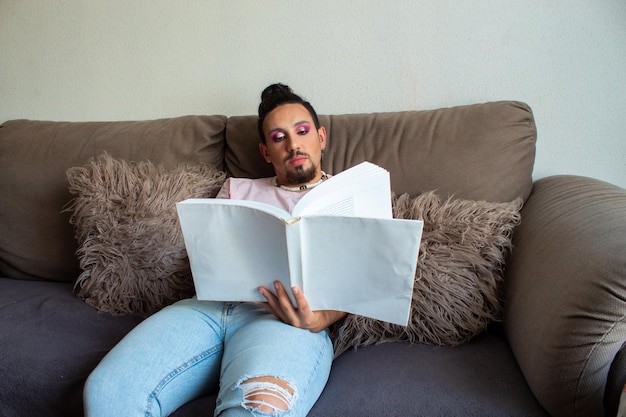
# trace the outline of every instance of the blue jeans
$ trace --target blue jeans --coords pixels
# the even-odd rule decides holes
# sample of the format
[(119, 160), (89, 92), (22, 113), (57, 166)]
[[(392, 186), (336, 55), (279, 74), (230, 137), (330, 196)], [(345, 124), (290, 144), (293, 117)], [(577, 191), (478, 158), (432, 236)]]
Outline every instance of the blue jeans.
[[(246, 303), (231, 303), (211, 302), (188, 299), (174, 304), (151, 316), (135, 328), (106, 355), (87, 380), (84, 391), (85, 413), (87, 417), (144, 417), (167, 416), (185, 403), (219, 389), (215, 416), (305, 416), (320, 395), (328, 379), (333, 356), (332, 344), (326, 332), (314, 333), (285, 324), (266, 311), (262, 306)], [(268, 402), (266, 394), (270, 394), (276, 400)]]

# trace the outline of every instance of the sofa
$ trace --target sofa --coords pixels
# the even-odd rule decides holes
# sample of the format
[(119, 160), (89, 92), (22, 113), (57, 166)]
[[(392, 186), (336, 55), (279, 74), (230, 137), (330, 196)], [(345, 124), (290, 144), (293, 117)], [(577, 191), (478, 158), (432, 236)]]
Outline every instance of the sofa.
[[(322, 162), (326, 173), (337, 173), (366, 159), (389, 170), (396, 204), (410, 202), (425, 194), (437, 195), (440, 219), (425, 227), (418, 268), (435, 270), (416, 274), (414, 328), (410, 334), (404, 329), (357, 317), (335, 326), (345, 343), (334, 363), (328, 384), (309, 416), (615, 416), (626, 377), (626, 190), (602, 181), (570, 174), (532, 179), (537, 133), (533, 112), (527, 104), (516, 101), (499, 101), (432, 110), (319, 116), (330, 137)], [(225, 176), (256, 177), (272, 176), (272, 169), (257, 153), (256, 116), (183, 116), (147, 121), (76, 122), (9, 120), (0, 125), (0, 416), (83, 416), (81, 391), (86, 377), (108, 351), (149, 313), (185, 295), (183, 290), (141, 312), (131, 305), (146, 305), (140, 297), (123, 309), (110, 304), (120, 297), (99, 298), (84, 283), (94, 276), (94, 264), (100, 262), (108, 275), (98, 289), (106, 292), (135, 278), (115, 268), (115, 261), (98, 260), (99, 250), (89, 252), (88, 241), (136, 223), (110, 216), (109, 231), (101, 226), (79, 233), (83, 225), (77, 213), (78, 198), (90, 199), (77, 190), (75, 173), (94, 173), (105, 154), (132, 170), (146, 161), (158, 173), (205, 164)], [(505, 206), (517, 215), (511, 216), (494, 252), (503, 259), (479, 268), (467, 262), (461, 267), (472, 279), (448, 273), (441, 265), (458, 258), (466, 243), (465, 231), (442, 245), (428, 237), (443, 229), (455, 202), (482, 202), (496, 212)], [(213, 415), (215, 393), (208, 393), (174, 411), (173, 417)], [(456, 292), (468, 292), (476, 305), (438, 288), (437, 279), (452, 282)], [(480, 216), (471, 214), (454, 223), (470, 229)], [(115, 204), (125, 204), (143, 189), (132, 185), (129, 196), (119, 197)], [(112, 188), (125, 186), (117, 176), (99, 186)], [(361, 326), (376, 330), (364, 339)], [(433, 201), (419, 216), (434, 212)], [(166, 232), (177, 236), (176, 226), (168, 225)], [(472, 250), (484, 258), (481, 245)], [(490, 282), (471, 281), (487, 275)], [(106, 216), (90, 208), (92, 217)], [(464, 326), (470, 318), (479, 325)], [(147, 216), (134, 208), (134, 216)], [(139, 266), (132, 274), (146, 272)], [(118, 257), (131, 256), (126, 249)], [(144, 178), (147, 189), (154, 184)]]

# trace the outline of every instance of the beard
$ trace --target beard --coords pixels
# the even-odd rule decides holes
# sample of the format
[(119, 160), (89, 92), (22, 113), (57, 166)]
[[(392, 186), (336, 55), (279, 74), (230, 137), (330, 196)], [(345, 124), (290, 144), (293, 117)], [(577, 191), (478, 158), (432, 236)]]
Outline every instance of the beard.
[[(301, 185), (306, 184), (313, 181), (317, 173), (316, 167), (312, 165), (308, 167), (304, 165), (299, 165), (295, 167), (295, 171), (286, 171), (286, 178), (289, 184), (297, 185)], [(291, 153), (285, 160), (286, 161), (296, 156), (306, 156), (310, 162), (311, 161), (310, 156), (303, 152), (296, 151)]]
[(295, 166), (295, 171), (290, 171), (286, 173), (286, 177), (289, 184), (298, 185), (302, 185), (311, 182), (315, 179), (316, 174), (316, 170), (314, 166), (306, 167), (301, 165), (296, 167)]

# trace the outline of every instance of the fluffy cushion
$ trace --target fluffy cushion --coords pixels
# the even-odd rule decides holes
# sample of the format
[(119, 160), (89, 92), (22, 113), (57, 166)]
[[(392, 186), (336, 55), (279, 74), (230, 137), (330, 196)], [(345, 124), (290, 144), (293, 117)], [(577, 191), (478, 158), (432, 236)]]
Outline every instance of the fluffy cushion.
[(67, 173), (71, 193), (76, 195), (68, 208), (79, 245), (78, 253), (82, 272), (76, 284), (77, 294), (98, 310), (111, 313), (146, 316), (175, 301), (193, 294), (193, 283), (175, 206), (176, 202), (189, 198), (215, 197), (225, 178), (225, 174), (211, 166), (198, 164), (180, 165), (171, 169), (148, 162), (128, 163), (105, 154), (81, 167), (70, 168)]
[(413, 199), (406, 193), (393, 200), (394, 218), (421, 219), (425, 222), (415, 278), (411, 316), (408, 326), (404, 327), (352, 314), (333, 331), (336, 353), (340, 354), (348, 348), (393, 341), (406, 341), (442, 345), (457, 345), (484, 331), (489, 323), (500, 318), (501, 310), (502, 274), (506, 256), (511, 248), (512, 230), (520, 221), (521, 199), (506, 203), (479, 202), (459, 199), (442, 200), (432, 191)]

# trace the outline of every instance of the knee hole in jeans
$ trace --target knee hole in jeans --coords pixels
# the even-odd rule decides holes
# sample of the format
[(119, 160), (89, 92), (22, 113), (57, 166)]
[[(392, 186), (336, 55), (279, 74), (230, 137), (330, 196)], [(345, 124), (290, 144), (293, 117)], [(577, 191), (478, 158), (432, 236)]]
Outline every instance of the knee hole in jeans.
[(245, 379), (238, 385), (243, 393), (243, 406), (248, 409), (258, 411), (269, 414), (277, 413), (281, 411), (286, 411), (292, 408), (294, 402), (297, 396), (297, 393), (290, 383), (282, 379), (272, 376), (263, 376)]

